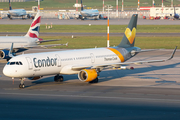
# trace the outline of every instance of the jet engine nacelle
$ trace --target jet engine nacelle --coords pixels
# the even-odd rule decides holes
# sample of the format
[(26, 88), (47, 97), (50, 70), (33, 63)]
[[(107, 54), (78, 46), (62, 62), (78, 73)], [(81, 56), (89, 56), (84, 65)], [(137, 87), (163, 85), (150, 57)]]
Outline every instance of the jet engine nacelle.
[(179, 19), (179, 15), (177, 13), (176, 15), (175, 13), (174, 18)]
[(5, 59), (10, 59), (12, 57), (9, 57), (9, 50), (1, 50), (0, 53), (0, 58)]
[(95, 69), (85, 69), (81, 70), (78, 74), (78, 76), (79, 80), (80, 80), (84, 82), (89, 82), (97, 78), (98, 75)]
[(42, 76), (38, 76), (36, 77), (30, 77), (27, 79), (32, 80), (36, 80), (42, 78)]
[(99, 18), (100, 19), (104, 18), (103, 17), (100, 13)]
[(82, 19), (82, 15), (79, 15), (79, 18)]

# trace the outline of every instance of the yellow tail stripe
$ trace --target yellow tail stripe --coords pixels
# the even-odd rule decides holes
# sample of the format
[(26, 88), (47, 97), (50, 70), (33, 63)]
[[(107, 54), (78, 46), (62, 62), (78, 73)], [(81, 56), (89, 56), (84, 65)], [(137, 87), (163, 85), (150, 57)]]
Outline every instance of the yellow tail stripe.
[(108, 49), (115, 53), (119, 58), (121, 61), (122, 62), (124, 62), (124, 58), (122, 54), (117, 50), (113, 48), (106, 48)]

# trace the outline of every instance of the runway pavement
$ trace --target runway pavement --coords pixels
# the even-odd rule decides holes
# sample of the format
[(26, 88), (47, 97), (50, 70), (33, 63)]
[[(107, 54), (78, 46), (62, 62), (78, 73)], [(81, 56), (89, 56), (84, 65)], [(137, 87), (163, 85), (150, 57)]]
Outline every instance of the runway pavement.
[[(134, 119), (137, 120), (153, 120), (151, 119), (160, 120), (179, 119), (180, 115), (180, 72), (180, 51), (178, 50), (172, 60), (159, 63), (153, 63), (138, 65), (133, 65), (127, 66), (128, 68), (132, 66), (136, 69), (132, 70), (118, 70), (120, 69), (112, 70), (106, 70), (100, 73), (99, 82), (100, 83), (94, 84), (85, 83), (78, 80), (77, 75), (64, 75), (65, 82), (61, 83), (57, 83), (53, 82), (53, 76), (48, 76), (36, 81), (25, 80), (26, 87), (23, 89), (19, 89), (18, 86), (20, 81), (15, 78), (14, 85), (11, 78), (5, 77), (0, 71), (0, 119), (6, 120), (15, 119), (47, 119), (80, 120), (100, 120), (98, 119), (111, 120), (123, 119), (130, 120)], [(129, 60), (131, 61), (157, 59), (164, 59), (168, 58), (173, 50), (162, 50), (158, 51), (144, 52)], [(48, 49), (33, 49), (26, 52), (28, 53), (37, 51), (36, 52), (48, 51)], [(0, 63), (0, 70), (1, 72), (5, 63)], [(55, 51), (55, 49), (49, 51)]]
[[(41, 24), (45, 25), (46, 24), (50, 25), (52, 23), (54, 25), (90, 25), (88, 24), (95, 25), (107, 25), (107, 20), (83, 20), (71, 19), (67, 20), (51, 19), (41, 19)], [(150, 20), (142, 19), (138, 19), (138, 23), (136, 24), (141, 25), (179, 25), (180, 20)], [(20, 19), (15, 19), (11, 20), (7, 19), (0, 19), (0, 24), (26, 24), (30, 25), (32, 22), (32, 20), (28, 19), (24, 20)], [(116, 18), (118, 19), (110, 19), (110, 23), (108, 24), (113, 25), (126, 25), (129, 23), (130, 19), (125, 18), (125, 19)]]
[[(107, 33), (40, 33), (40, 36), (73, 36), (71, 35), (78, 36), (107, 36)], [(144, 37), (153, 36), (164, 36), (162, 37), (167, 36), (180, 36), (180, 34), (178, 33), (137, 33), (136, 36), (146, 36)], [(22, 33), (12, 32), (14, 33), (10, 32), (11, 33), (7, 32), (2, 32), (1, 31), (0, 36), (8, 36), (6, 35), (11, 36), (23, 36), (27, 33)], [(122, 36), (125, 34), (123, 33), (110, 33), (110, 36)]]

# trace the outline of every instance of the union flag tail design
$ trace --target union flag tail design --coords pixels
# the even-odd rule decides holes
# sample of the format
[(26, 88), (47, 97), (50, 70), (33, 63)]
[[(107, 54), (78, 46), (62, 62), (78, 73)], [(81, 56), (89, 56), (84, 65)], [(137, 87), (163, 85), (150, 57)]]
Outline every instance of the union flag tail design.
[(26, 37), (37, 38), (39, 37), (40, 21), (41, 21), (40, 11), (39, 10), (35, 17), (26, 35), (25, 34)]

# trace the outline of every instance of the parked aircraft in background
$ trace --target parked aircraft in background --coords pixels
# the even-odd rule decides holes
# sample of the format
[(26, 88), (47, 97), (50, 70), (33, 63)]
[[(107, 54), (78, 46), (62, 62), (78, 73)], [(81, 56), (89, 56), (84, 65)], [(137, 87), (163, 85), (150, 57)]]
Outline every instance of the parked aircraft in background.
[(10, 0), (9, 1), (9, 7), (8, 14), (7, 15), (9, 19), (12, 19), (12, 17), (22, 17), (22, 19), (25, 19), (26, 15), (28, 19), (29, 18), (30, 20), (31, 15), (26, 13), (26, 10), (24, 9), (12, 9), (11, 5)]
[[(137, 14), (133, 14), (129, 24), (125, 31), (125, 33), (122, 40), (119, 45), (115, 47), (103, 48), (84, 49), (76, 50), (61, 51), (49, 52), (39, 53), (25, 54), (14, 57), (7, 63), (3, 69), (3, 74), (9, 77), (16, 78), (20, 78), (21, 82), (19, 86), (20, 88), (24, 88), (24, 79), (27, 78), (31, 80), (36, 80), (44, 76), (49, 75), (57, 75), (54, 77), (54, 81), (58, 82), (62, 82), (63, 80), (63, 74), (78, 74), (79, 81), (80, 80), (84, 82), (97, 83), (99, 74), (104, 68), (109, 67), (121, 67), (121, 65), (130, 64), (150, 63), (155, 62), (163, 62), (167, 60), (154, 60), (144, 61), (126, 62), (124, 62), (137, 54), (137, 53), (142, 52), (140, 48), (136, 47), (134, 47), (136, 31), (137, 21)], [(176, 47), (174, 51), (174, 52), (168, 60), (172, 59), (176, 50)]]
[(174, 6), (174, 14), (171, 14), (169, 15), (174, 17), (174, 19), (179, 19), (180, 15), (176, 13), (176, 10)]
[[(57, 40), (44, 40), (40, 38), (39, 37), (40, 21), (41, 21), (40, 10), (36, 15), (26, 35), (24, 36), (0, 36), (0, 58), (9, 60), (11, 57), (9, 55), (9, 50), (13, 42), (14, 46), (12, 52), (15, 56), (15, 53), (21, 52), (25, 50), (27, 50), (27, 48), (38, 47), (40, 43), (52, 41), (59, 41)], [(41, 45), (41, 47), (55, 46), (62, 45), (68, 45), (66, 44), (55, 44), (53, 45)]]
[(98, 19), (98, 17), (101, 18), (101, 15), (100, 15), (98, 10), (96, 9), (84, 9), (83, 7), (82, 0), (81, 1), (81, 9), (79, 17), (81, 20), (87, 19), (85, 18), (89, 17), (93, 17), (94, 19)]

